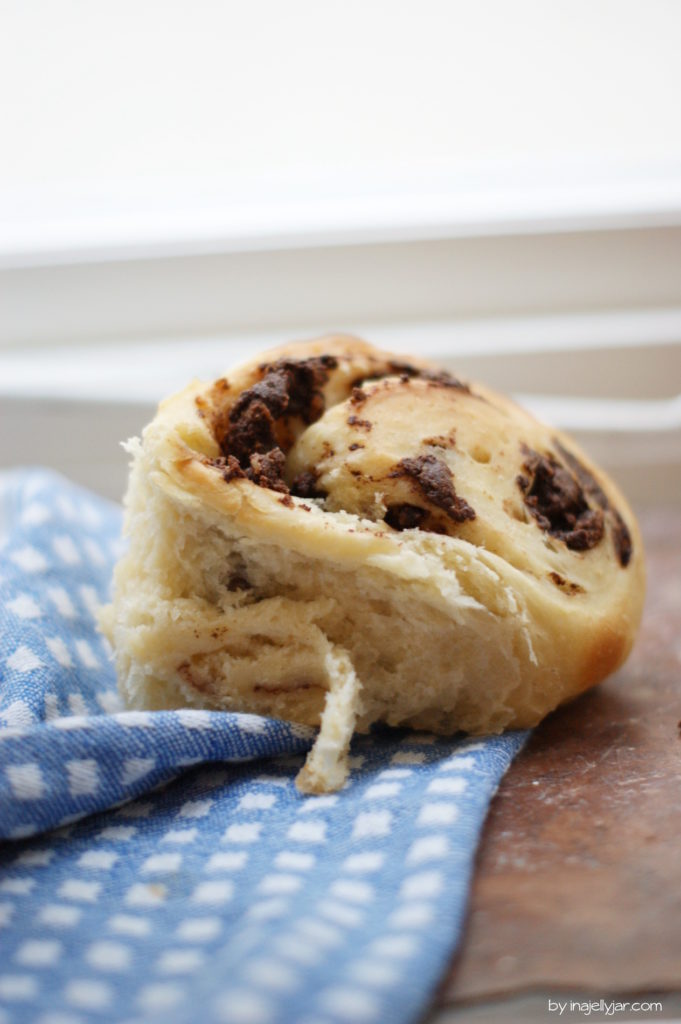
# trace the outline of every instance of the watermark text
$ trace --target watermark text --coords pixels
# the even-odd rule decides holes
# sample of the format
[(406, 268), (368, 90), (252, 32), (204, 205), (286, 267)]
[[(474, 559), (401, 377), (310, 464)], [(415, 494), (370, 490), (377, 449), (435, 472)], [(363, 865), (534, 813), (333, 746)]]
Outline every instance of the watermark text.
[(661, 1001), (622, 1001), (601, 999), (587, 1000), (561, 1000), (548, 998), (548, 1011), (561, 1017), (565, 1014), (579, 1014), (587, 1017), (596, 1013), (607, 1016), (613, 1016), (619, 1013), (635, 1014), (644, 1013), (648, 1014), (661, 1013), (663, 1008)]

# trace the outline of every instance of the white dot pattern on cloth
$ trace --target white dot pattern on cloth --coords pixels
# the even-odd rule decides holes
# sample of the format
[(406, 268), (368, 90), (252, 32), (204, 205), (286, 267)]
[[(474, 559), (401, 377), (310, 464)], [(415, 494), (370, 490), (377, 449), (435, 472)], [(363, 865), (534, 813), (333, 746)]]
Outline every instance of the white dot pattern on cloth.
[(96, 609), (106, 600), (120, 520), (120, 511), (49, 473), (11, 474), (11, 484), (0, 489), (0, 504), (10, 501), (12, 539), (0, 558), (0, 835), (10, 841), (0, 849), (0, 923), (3, 939), (0, 997), (7, 1023), (82, 1024), (88, 1020), (193, 1024), (199, 1006), (204, 1024), (407, 1023), (422, 1015), (460, 934), (475, 846), (489, 799), (525, 736), (517, 734), (472, 742), (385, 730), (353, 742), (349, 783), (341, 793), (314, 799), (300, 795), (292, 781), (313, 736), (309, 729), (249, 716), (205, 711), (121, 712), (109, 653), (95, 626)]

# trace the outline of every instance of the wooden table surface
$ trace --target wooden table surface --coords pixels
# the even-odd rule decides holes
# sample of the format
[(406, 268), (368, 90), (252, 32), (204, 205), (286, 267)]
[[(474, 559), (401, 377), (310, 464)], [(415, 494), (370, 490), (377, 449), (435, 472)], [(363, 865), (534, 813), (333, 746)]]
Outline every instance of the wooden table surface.
[(641, 632), (628, 663), (606, 683), (553, 714), (538, 727), (504, 779), (491, 808), (479, 850), (468, 919), (463, 941), (429, 1020), (436, 1022), (489, 1019), (558, 1020), (547, 1012), (546, 995), (568, 992), (598, 998), (612, 994), (661, 993), (666, 1020), (681, 1012), (681, 602), (681, 514), (670, 509), (642, 515), (648, 567), (648, 593)]

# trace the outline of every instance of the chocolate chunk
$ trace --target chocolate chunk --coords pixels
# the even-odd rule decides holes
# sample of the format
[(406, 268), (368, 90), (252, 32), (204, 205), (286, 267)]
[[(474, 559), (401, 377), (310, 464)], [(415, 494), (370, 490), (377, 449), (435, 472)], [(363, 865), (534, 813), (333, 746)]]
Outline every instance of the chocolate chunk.
[(244, 469), (233, 455), (209, 460), (210, 464), (222, 471), (223, 480), (230, 482), (236, 479), (247, 479), (261, 486), (288, 494), (288, 488), (283, 479), (283, 472), (285, 461), (285, 457), (281, 449), (277, 447), (264, 454), (255, 453), (251, 456), (248, 468)]
[(317, 487), (317, 482), (319, 474), (315, 471), (305, 471), (294, 478), (291, 488), (291, 493), (297, 497), (306, 498), (322, 498), (326, 497), (326, 492)]
[(324, 413), (325, 403), (322, 389), (328, 378), (329, 372), (338, 367), (338, 360), (332, 356), (327, 355), (298, 361), (281, 359), (271, 366), (264, 367), (267, 373), (285, 372), (288, 379), (288, 399), (287, 416), (300, 416), (307, 425), (314, 422)]
[(365, 429), (369, 432), (372, 428), (372, 423), (368, 420), (362, 419), (353, 414), (347, 420), (347, 425), (361, 429)]
[[(216, 429), (224, 435), (217, 438), (227, 463), (225, 479), (229, 480), (239, 476), (230, 460), (234, 460), (244, 476), (260, 486), (286, 493), (288, 489), (283, 479), (285, 456), (277, 436), (276, 423), (283, 418), (298, 417), (308, 424), (321, 417), (325, 406), (322, 388), (328, 379), (329, 372), (339, 364), (334, 356), (321, 356), (298, 361), (285, 359), (261, 366), (262, 378), (239, 395), (229, 412), (225, 430), (221, 431), (222, 417), (218, 411), (215, 419)], [(217, 382), (214, 391), (219, 387), (224, 382)]]
[(470, 393), (470, 387), (447, 371), (443, 370), (428, 369), (416, 367), (406, 362), (392, 361), (389, 365), (390, 373), (400, 375), (400, 377), (408, 379), (415, 378), (427, 381), (439, 385), (460, 390), (466, 393)]
[(633, 547), (630, 532), (618, 510), (614, 508), (603, 490), (588, 469), (555, 438), (554, 445), (561, 456), (576, 476), (586, 493), (605, 513), (611, 525), (613, 542), (620, 565), (624, 568), (630, 563)]
[(284, 416), (299, 416), (306, 423), (312, 423), (321, 416), (324, 410), (324, 399), (321, 389), (328, 378), (329, 371), (337, 366), (337, 360), (330, 355), (298, 361), (283, 359), (269, 365), (264, 363), (262, 379), (241, 393), (230, 410), (228, 428), (220, 443), (223, 454), (234, 454), (245, 469), (252, 453), (266, 453), (276, 446), (274, 423)]
[(609, 510), (612, 521), (612, 528), (613, 542), (621, 567), (627, 567), (631, 559), (633, 547), (630, 532), (621, 516), (619, 512), (611, 506)]
[(263, 404), (274, 418), (281, 416), (289, 404), (289, 379), (284, 367), (276, 366), (268, 369), (262, 379), (241, 393), (230, 411), (230, 420), (234, 423), (239, 420), (250, 406), (259, 402)]
[(234, 456), (230, 455), (225, 458), (220, 458), (213, 460), (213, 464), (223, 471), (223, 478), (227, 483), (234, 479), (246, 478), (246, 473), (241, 467), (237, 459)]
[(427, 510), (412, 504), (404, 503), (393, 505), (388, 507), (385, 517), (385, 522), (394, 529), (399, 531), (410, 529), (419, 528), (428, 515)]
[(285, 454), (277, 447), (264, 454), (254, 453), (250, 456), (250, 470), (246, 471), (248, 478), (259, 486), (288, 494), (288, 488), (283, 479), (283, 474), (285, 463)]
[(468, 394), (472, 394), (469, 385), (461, 381), (447, 371), (416, 367), (408, 362), (396, 361), (391, 361), (385, 371), (366, 375), (353, 381), (353, 396), (356, 389), (360, 394), (364, 394), (360, 389), (366, 381), (377, 381), (389, 376), (399, 376), (402, 383), (407, 383), (412, 379), (419, 379), (427, 381), (436, 386), (454, 388)]
[(451, 429), (449, 435), (439, 435), (431, 437), (422, 438), (421, 444), (425, 446), (441, 448), (454, 448), (456, 444), (455, 435), (455, 431)]
[(411, 479), (428, 502), (444, 510), (449, 518), (458, 523), (474, 519), (476, 514), (473, 508), (462, 498), (456, 495), (451, 472), (445, 463), (432, 454), (403, 459), (389, 475), (392, 478), (405, 476)]
[(349, 445), (348, 448), (349, 451), (354, 451), (365, 448), (365, 445), (357, 442), (356, 442)]
[(548, 574), (550, 578), (555, 585), (569, 594), (572, 595), (579, 593), (584, 593), (584, 588), (580, 585), (567, 580), (556, 572), (553, 571)]
[(248, 466), (252, 453), (266, 453), (276, 446), (274, 429), (276, 420), (284, 414), (289, 403), (287, 387), (289, 381), (284, 370), (277, 370), (268, 374), (259, 382), (243, 392), (230, 411), (228, 429), (221, 443), (221, 448), (225, 455), (234, 455), (244, 468)]
[(523, 445), (522, 450), (525, 457), (523, 468), (526, 474), (521, 474), (515, 479), (524, 495), (525, 504), (541, 528), (557, 539), (564, 541), (569, 549), (583, 551), (594, 547), (601, 541), (604, 531), (604, 517), (601, 509), (590, 509), (580, 482), (550, 454), (542, 455)]

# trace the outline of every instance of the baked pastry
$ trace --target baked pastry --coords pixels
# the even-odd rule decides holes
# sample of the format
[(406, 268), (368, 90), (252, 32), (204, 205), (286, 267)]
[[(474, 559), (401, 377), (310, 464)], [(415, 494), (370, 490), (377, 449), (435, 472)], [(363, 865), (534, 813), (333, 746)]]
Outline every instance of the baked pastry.
[(478, 734), (534, 725), (553, 708), (603, 679), (623, 662), (632, 646), (645, 592), (643, 551), (635, 517), (615, 485), (569, 438), (534, 419), (510, 400), (477, 383), (468, 384), (416, 358), (408, 361), (350, 337), (330, 337), (262, 354), (211, 384), (196, 382), (163, 403), (141, 439), (129, 442), (132, 465), (126, 504), (129, 547), (116, 569), (113, 603), (103, 612), (103, 627), (113, 646), (122, 696), (131, 707), (156, 709), (189, 706), (262, 714), (322, 728), (297, 782), (303, 791), (320, 792), (342, 786), (351, 735), (379, 722), (448, 734), (461, 730)]

